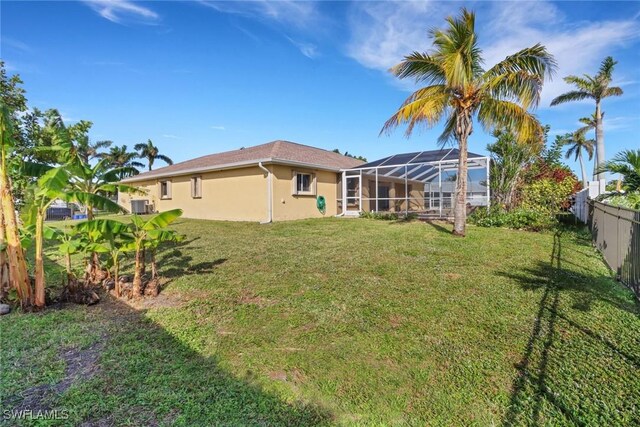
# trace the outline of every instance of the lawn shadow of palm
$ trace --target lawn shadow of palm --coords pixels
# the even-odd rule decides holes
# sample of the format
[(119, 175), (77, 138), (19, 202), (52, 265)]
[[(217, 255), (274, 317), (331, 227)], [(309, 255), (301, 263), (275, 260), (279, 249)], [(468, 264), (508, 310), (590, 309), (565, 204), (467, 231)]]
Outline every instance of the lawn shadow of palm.
[[(563, 354), (557, 343), (559, 334), (568, 329), (584, 336), (584, 340), (594, 347), (591, 351), (600, 351), (604, 348), (619, 358), (619, 362), (640, 370), (640, 352), (632, 352), (624, 349), (612, 340), (606, 337), (606, 331), (597, 331), (583, 325), (559, 308), (560, 297), (573, 298), (573, 304), (571, 308), (582, 311), (590, 311), (594, 301), (601, 301), (638, 316), (640, 311), (637, 303), (619, 297), (610, 291), (611, 283), (609, 278), (585, 275), (563, 267), (567, 263), (563, 258), (563, 233), (560, 229), (554, 235), (553, 247), (549, 262), (539, 262), (536, 267), (500, 273), (501, 275), (517, 282), (525, 290), (544, 289), (538, 305), (530, 336), (520, 360), (515, 366), (517, 373), (512, 384), (509, 405), (503, 419), (503, 426), (512, 426), (526, 424), (538, 425), (546, 423), (542, 414), (545, 408), (550, 407), (564, 416), (566, 420), (577, 425), (584, 425), (584, 414), (579, 412), (584, 408), (579, 408), (553, 387), (571, 389), (571, 384), (564, 383), (555, 376), (550, 379), (549, 366), (553, 358), (565, 357), (562, 361), (554, 360), (556, 364), (562, 362), (588, 370), (590, 361), (571, 357), (571, 355)], [(562, 327), (558, 331), (558, 323), (562, 323)], [(571, 292), (570, 297), (563, 292)]]
[[(84, 349), (68, 349), (60, 342), (60, 357), (66, 364), (64, 378), (58, 383), (32, 387), (5, 401), (13, 408), (46, 410), (60, 408), (70, 408), (68, 423), (75, 425), (250, 425), (328, 425), (334, 418), (328, 410), (315, 405), (299, 402), (286, 402), (260, 385), (256, 374), (248, 371), (240, 377), (221, 367), (220, 359), (216, 356), (205, 356), (155, 322), (146, 310), (138, 310), (121, 301), (108, 297), (98, 305), (84, 308), (87, 312), (85, 321), (92, 327), (100, 330), (95, 343)], [(38, 316), (56, 315), (54, 311), (46, 311)], [(293, 375), (281, 380), (293, 383)]]

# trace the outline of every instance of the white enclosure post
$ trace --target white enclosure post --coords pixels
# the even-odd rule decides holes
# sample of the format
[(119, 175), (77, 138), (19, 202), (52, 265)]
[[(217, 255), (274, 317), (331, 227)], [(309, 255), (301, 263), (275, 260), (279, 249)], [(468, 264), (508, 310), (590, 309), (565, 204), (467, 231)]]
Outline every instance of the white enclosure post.
[(378, 174), (378, 169), (376, 166), (375, 171), (375, 198), (376, 196), (375, 205), (375, 211), (378, 212), (379, 210), (379, 193)]
[(346, 171), (343, 171), (342, 176), (342, 214), (346, 214), (347, 210), (347, 185), (346, 180), (347, 182), (346, 175)]
[(360, 172), (359, 183), (358, 188), (359, 186), (359, 199), (358, 203), (359, 207), (359, 212), (362, 212), (362, 180), (363, 172), (361, 168)]
[(404, 172), (405, 180), (405, 215), (408, 215), (409, 203), (408, 184), (408, 168), (406, 164), (405, 166), (405, 174)]
[(488, 210), (490, 207), (490, 159), (488, 156), (486, 159), (486, 195), (487, 199), (486, 204)]
[(442, 192), (442, 178), (441, 173), (442, 171), (441, 166), (441, 162), (438, 162), (438, 174), (439, 194), (439, 216), (442, 217), (442, 205), (443, 201)]

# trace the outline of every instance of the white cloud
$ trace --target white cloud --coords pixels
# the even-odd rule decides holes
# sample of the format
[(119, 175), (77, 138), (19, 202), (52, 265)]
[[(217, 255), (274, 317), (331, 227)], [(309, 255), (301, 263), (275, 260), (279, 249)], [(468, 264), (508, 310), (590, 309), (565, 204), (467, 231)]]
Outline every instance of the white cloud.
[(535, 2), (506, 2), (494, 5), (493, 9), (500, 12), (503, 16), (497, 16), (483, 32), (495, 34), (488, 45), (484, 46), (484, 56), (487, 64), (493, 64), (514, 52), (538, 42), (546, 46), (558, 61), (558, 74), (550, 81), (546, 82), (542, 94), (541, 106), (548, 106), (551, 99), (572, 88), (562, 80), (562, 77), (571, 74), (596, 73), (601, 61), (614, 49), (628, 44), (640, 36), (640, 23), (634, 19), (611, 21), (583, 21), (572, 23), (552, 4)]
[(211, 126), (211, 129), (223, 131), (226, 130), (224, 126)]
[(151, 23), (157, 22), (160, 18), (158, 14), (149, 8), (141, 6), (129, 0), (83, 0), (83, 2), (93, 9), (97, 13), (104, 18), (115, 23), (122, 23), (126, 20), (132, 19), (138, 22)]
[[(571, 22), (550, 2), (541, 1), (537, 2), (510, 2), (478, 3), (476, 9), (476, 26), (486, 65), (492, 65), (510, 54), (539, 42), (545, 45), (558, 61), (560, 73), (551, 81), (546, 83), (542, 95), (541, 106), (548, 106), (552, 98), (569, 89), (561, 77), (570, 74), (594, 73), (604, 57), (614, 49), (627, 44), (640, 36), (640, 24), (636, 17), (615, 21), (587, 21)], [(350, 24), (351, 38), (347, 45), (347, 54), (366, 67), (385, 71), (402, 60), (404, 56), (412, 52), (430, 50), (431, 44), (427, 33), (430, 28), (443, 26), (445, 17), (457, 13), (460, 3), (426, 1), (428, 2), (379, 2), (354, 4), (350, 12)]]
[(163, 138), (174, 139), (179, 139), (179, 137), (175, 135), (169, 134), (163, 134), (162, 136)]
[(3, 36), (1, 40), (2, 44), (4, 45), (23, 52), (27, 52), (27, 53), (32, 51), (31, 47), (25, 43), (15, 39), (9, 37)]
[(292, 44), (298, 48), (303, 55), (311, 59), (316, 58), (319, 54), (317, 46), (311, 43), (297, 41), (289, 37), (287, 38)]
[(442, 3), (427, 1), (404, 1), (402, 2), (378, 2), (354, 3), (350, 11), (349, 22), (351, 38), (347, 45), (347, 54), (366, 67), (385, 71), (402, 60), (404, 56), (416, 50), (423, 51), (429, 49), (428, 29), (441, 24), (449, 12), (457, 9), (453, 2)]
[(266, 0), (244, 1), (231, 1), (227, 2), (217, 1), (200, 0), (201, 4), (214, 9), (219, 12), (269, 20), (287, 24), (295, 26), (299, 28), (304, 28), (307, 24), (320, 16), (316, 8), (316, 4), (310, 1), (298, 1), (288, 0), (270, 1)]

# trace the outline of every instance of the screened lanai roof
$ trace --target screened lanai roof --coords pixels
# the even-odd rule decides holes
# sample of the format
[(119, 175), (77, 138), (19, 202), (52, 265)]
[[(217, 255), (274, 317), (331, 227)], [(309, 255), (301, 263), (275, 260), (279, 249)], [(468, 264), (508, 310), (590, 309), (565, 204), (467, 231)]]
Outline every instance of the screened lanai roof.
[[(457, 161), (459, 157), (459, 150), (455, 148), (448, 149), (432, 150), (427, 151), (397, 154), (364, 164), (348, 171), (357, 171), (366, 174), (376, 174), (382, 176), (426, 182), (433, 180), (440, 173), (457, 169)], [(489, 167), (487, 157), (474, 153), (468, 152), (468, 165), (469, 169), (476, 169)]]
[[(425, 151), (400, 154), (397, 154), (358, 166), (359, 169), (365, 169), (377, 166), (387, 166), (419, 164), (432, 162), (447, 161), (454, 161), (458, 159), (459, 155), (459, 151), (456, 147), (451, 149), (445, 149)], [(468, 152), (468, 159), (485, 157), (474, 153)]]

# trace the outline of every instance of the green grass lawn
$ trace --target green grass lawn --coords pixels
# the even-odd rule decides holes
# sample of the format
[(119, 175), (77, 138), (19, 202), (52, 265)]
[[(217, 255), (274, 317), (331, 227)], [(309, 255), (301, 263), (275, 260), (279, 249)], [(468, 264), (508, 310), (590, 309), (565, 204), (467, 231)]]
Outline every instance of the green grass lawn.
[[(543, 234), (471, 227), (465, 240), (451, 236), (446, 225), (338, 219), (287, 222), (268, 225), (182, 220), (175, 227), (188, 237), (182, 244), (161, 251), (160, 272), (170, 280), (158, 299), (137, 309), (121, 302), (105, 301), (91, 307), (67, 305), (38, 314), (13, 314), (0, 318), (2, 409), (32, 405), (68, 411), (69, 419), (20, 423), (43, 425), (280, 425), (640, 425), (640, 310), (630, 292), (612, 280), (599, 255), (581, 233)], [(50, 262), (50, 277), (59, 277)]]

